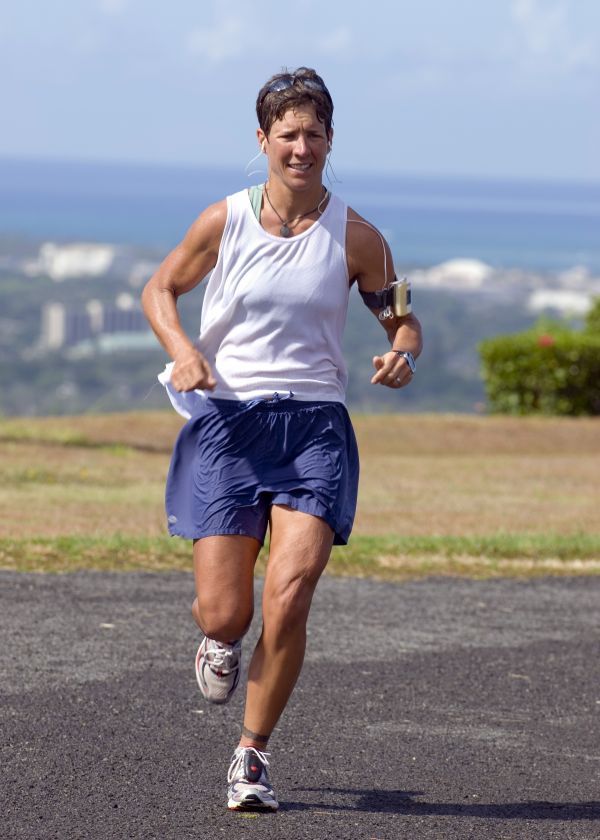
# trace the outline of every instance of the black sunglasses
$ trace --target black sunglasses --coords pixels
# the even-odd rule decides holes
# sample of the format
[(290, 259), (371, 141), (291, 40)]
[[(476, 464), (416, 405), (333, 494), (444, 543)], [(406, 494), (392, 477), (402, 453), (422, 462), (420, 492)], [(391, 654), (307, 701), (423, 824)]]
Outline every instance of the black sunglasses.
[(307, 78), (301, 75), (287, 74), (280, 77), (271, 83), (266, 90), (262, 98), (271, 93), (283, 91), (294, 86), (299, 81), (304, 87), (315, 90), (325, 94), (331, 102), (331, 96), (328, 90), (322, 81), (312, 78)]

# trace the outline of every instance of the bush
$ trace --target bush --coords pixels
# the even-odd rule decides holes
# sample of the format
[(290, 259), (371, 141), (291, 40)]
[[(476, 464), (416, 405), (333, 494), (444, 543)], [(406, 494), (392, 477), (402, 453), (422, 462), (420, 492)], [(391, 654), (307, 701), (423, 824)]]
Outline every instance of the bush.
[(600, 306), (597, 301), (582, 332), (576, 332), (563, 325), (542, 321), (530, 330), (517, 334), (497, 337), (483, 341), (479, 346), (487, 395), (492, 411), (505, 414), (600, 415), (600, 330), (596, 329), (595, 319), (600, 321)]
[(596, 298), (586, 317), (585, 330), (586, 333), (600, 335), (600, 298)]

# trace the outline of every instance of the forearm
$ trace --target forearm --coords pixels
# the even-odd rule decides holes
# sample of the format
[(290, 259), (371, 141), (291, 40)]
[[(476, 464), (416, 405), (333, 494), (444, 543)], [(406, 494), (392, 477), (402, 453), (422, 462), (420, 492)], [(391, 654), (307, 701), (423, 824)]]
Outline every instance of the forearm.
[(182, 328), (176, 304), (176, 297), (172, 289), (163, 287), (153, 278), (146, 286), (143, 291), (141, 301), (144, 313), (159, 341), (169, 356), (174, 360), (183, 353), (194, 349), (193, 343)]
[(160, 343), (174, 361), (197, 352), (193, 343), (182, 328), (177, 309), (178, 297), (193, 290), (215, 266), (226, 217), (226, 200), (207, 208), (190, 228), (184, 239), (165, 259), (145, 287), (142, 294), (142, 306), (145, 314)]
[(175, 363), (171, 373), (171, 383), (177, 391), (190, 391), (198, 389), (206, 389), (213, 390), (217, 383), (209, 364), (183, 330), (178, 316), (175, 292), (166, 285), (162, 285), (156, 275), (147, 285), (142, 294), (142, 305), (146, 316), (160, 342)]
[(401, 350), (410, 352), (416, 358), (421, 353), (423, 345), (422, 336), (422, 329), (419, 321), (412, 313), (401, 318), (396, 317), (387, 321), (381, 322), (387, 334), (391, 347), (396, 350)]

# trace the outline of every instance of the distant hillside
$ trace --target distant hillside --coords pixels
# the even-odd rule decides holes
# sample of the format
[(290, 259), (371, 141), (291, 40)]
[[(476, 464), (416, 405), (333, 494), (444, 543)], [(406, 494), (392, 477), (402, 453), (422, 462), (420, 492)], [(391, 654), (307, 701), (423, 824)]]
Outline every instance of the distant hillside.
[[(46, 276), (24, 277), (8, 267), (0, 268), (0, 412), (6, 415), (41, 415), (168, 407), (161, 387), (156, 384), (156, 375), (167, 359), (156, 342), (140, 333), (134, 341), (123, 340), (123, 335), (74, 347), (40, 347), (42, 309), (49, 303), (63, 304), (69, 312), (85, 311), (92, 300), (115, 312), (115, 302), (127, 297), (127, 306), (136, 305), (140, 289), (134, 289), (118, 270), (109, 271), (101, 276), (78, 278), (67, 275), (59, 283)], [(366, 411), (479, 411), (484, 398), (476, 346), (482, 338), (503, 332), (521, 330), (534, 319), (512, 296), (492, 295), (468, 291), (451, 292), (446, 289), (421, 288), (413, 286), (414, 310), (424, 325), (425, 347), (413, 385), (399, 393), (371, 385), (372, 357), (386, 349), (386, 337), (380, 325), (361, 302), (356, 292), (352, 292), (344, 344), (350, 372), (348, 401), (350, 408)], [(190, 334), (195, 334), (199, 326), (202, 296), (201, 288), (182, 299), (180, 306), (182, 321)], [(152, 266), (151, 255), (144, 254), (145, 265)]]

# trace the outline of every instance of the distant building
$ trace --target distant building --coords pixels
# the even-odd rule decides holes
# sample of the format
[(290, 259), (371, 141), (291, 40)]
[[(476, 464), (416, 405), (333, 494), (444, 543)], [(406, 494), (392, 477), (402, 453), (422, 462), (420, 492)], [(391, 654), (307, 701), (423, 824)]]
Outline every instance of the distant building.
[(40, 248), (37, 259), (28, 261), (23, 267), (25, 273), (31, 276), (47, 275), (56, 282), (79, 277), (98, 277), (108, 272), (113, 264), (116, 253), (115, 247), (111, 245), (88, 243), (78, 243), (61, 245), (51, 242), (46, 242)]
[(66, 337), (66, 310), (64, 305), (60, 303), (49, 303), (44, 306), (42, 310), (42, 318), (40, 344), (43, 348), (51, 350), (58, 349), (64, 346)]
[[(128, 340), (126, 336), (138, 336), (151, 335), (146, 319), (141, 310), (130, 295), (121, 294), (114, 305), (108, 305), (96, 300), (89, 301), (85, 308), (70, 307), (60, 303), (48, 303), (42, 308), (41, 323), (41, 332), (39, 344), (41, 349), (53, 350), (74, 348), (84, 343), (89, 344), (89, 350), (93, 350), (94, 342), (98, 345), (98, 349), (139, 346), (141, 340)], [(118, 336), (124, 340), (105, 342), (105, 336)]]
[(139, 332), (148, 330), (148, 324), (141, 310), (120, 310), (116, 308), (105, 309), (102, 333), (106, 334)]

